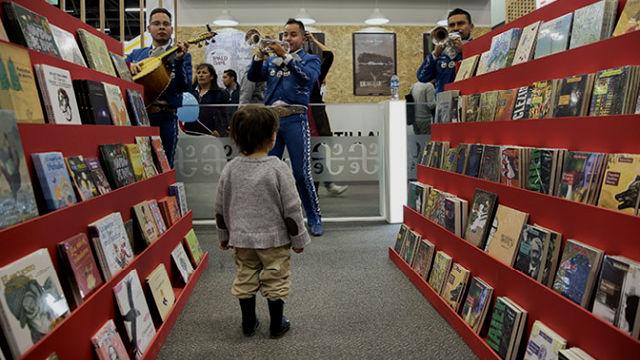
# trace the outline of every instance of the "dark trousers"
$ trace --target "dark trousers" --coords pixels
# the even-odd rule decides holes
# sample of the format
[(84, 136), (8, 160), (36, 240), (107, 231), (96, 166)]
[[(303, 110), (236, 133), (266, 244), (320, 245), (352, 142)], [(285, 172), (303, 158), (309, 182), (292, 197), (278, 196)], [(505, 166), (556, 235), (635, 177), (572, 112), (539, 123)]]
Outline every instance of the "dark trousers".
[(177, 118), (176, 114), (169, 112), (159, 112), (157, 113), (149, 114), (151, 126), (160, 127), (160, 135), (168, 162), (173, 169), (174, 166), (174, 159), (178, 138), (178, 131)]

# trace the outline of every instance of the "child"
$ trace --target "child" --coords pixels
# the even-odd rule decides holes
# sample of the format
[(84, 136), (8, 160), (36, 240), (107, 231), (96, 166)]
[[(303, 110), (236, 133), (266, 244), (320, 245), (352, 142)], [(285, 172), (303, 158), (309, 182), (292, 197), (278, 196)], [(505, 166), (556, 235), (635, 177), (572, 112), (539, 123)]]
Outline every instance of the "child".
[(226, 165), (219, 180), (215, 211), (221, 249), (235, 248), (236, 274), (231, 293), (239, 299), (242, 315), (242, 329), (245, 336), (253, 336), (259, 324), (255, 311), (255, 296), (259, 289), (267, 299), (271, 321), (270, 328), (271, 338), (280, 338), (290, 329), (290, 322), (283, 314), (284, 299), (288, 296), (290, 284), (290, 248), (297, 253), (302, 253), (310, 238), (304, 225), (300, 201), (291, 170), (284, 162), (268, 153), (275, 143), (279, 120), (273, 111), (263, 106), (247, 105), (240, 108), (232, 117), (229, 134), (242, 153)]

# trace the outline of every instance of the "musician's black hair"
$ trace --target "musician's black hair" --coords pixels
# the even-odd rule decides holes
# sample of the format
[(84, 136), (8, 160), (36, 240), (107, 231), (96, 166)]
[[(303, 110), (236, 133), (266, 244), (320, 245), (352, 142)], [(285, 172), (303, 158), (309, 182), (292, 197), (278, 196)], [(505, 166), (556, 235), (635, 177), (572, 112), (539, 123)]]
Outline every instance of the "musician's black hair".
[(460, 8), (455, 8), (457, 9), (454, 9), (448, 13), (447, 19), (451, 17), (451, 16), (460, 15), (464, 15), (466, 16), (469, 23), (469, 24), (473, 24), (470, 13)]
[(170, 20), (172, 19), (172, 15), (171, 14), (167, 9), (163, 8), (156, 8), (151, 11), (149, 19), (151, 19), (153, 16), (154, 15), (158, 13), (166, 14), (169, 18)]
[(300, 21), (293, 18), (289, 18), (286, 23), (285, 26), (287, 25), (294, 24), (298, 25), (303, 35), (304, 35), (306, 31), (305, 28), (304, 24)]

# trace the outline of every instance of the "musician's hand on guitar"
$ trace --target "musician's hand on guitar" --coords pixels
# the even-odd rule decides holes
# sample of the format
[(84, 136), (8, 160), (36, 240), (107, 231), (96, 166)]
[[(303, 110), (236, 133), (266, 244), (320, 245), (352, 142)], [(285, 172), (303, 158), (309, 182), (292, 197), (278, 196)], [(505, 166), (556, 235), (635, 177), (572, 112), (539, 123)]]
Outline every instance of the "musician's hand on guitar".
[(179, 42), (175, 45), (179, 48), (178, 49), (176, 52), (176, 59), (181, 60), (183, 59), (185, 54), (188, 52), (189, 44), (187, 43), (181, 42)]
[(142, 70), (140, 65), (137, 63), (130, 63), (129, 65), (129, 69), (132, 75), (136, 75), (137, 74)]
[(286, 52), (279, 43), (274, 42), (269, 45), (269, 48), (272, 49), (275, 54), (280, 57), (285, 57), (287, 53)]

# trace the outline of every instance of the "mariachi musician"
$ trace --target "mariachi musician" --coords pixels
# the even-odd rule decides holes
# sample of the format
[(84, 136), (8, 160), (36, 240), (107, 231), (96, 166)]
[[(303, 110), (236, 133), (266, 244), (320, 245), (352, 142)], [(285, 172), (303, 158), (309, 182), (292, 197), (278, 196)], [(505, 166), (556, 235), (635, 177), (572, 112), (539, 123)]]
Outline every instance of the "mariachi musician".
[[(161, 95), (150, 104), (147, 104), (147, 110), (149, 114), (151, 125), (160, 128), (160, 134), (165, 152), (170, 165), (174, 167), (174, 158), (178, 135), (177, 110), (182, 104), (182, 93), (190, 91), (192, 76), (191, 56), (188, 52), (188, 44), (179, 42), (176, 45), (178, 49), (172, 59), (168, 61), (168, 66), (172, 73), (170, 83)], [(153, 39), (151, 46), (134, 50), (127, 58), (132, 74), (136, 74), (142, 70), (137, 63), (147, 58), (164, 54), (171, 46), (171, 39), (173, 32), (171, 13), (167, 9), (157, 8), (151, 11), (149, 24), (147, 28)]]

